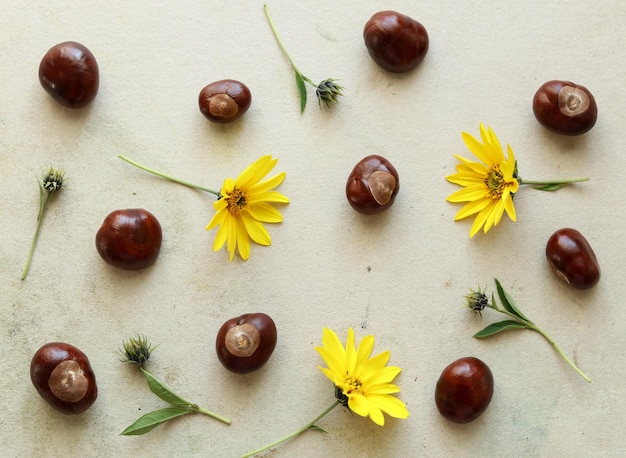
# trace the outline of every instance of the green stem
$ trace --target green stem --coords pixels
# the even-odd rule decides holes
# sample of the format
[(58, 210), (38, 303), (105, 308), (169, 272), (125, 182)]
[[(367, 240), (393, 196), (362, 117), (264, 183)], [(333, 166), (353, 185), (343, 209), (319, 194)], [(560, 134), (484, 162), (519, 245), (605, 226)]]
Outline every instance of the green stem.
[(44, 213), (48, 203), (50, 193), (42, 188), (40, 186), (40, 203), (36, 229), (30, 248), (26, 264), (24, 268), (21, 276), (21, 280), (25, 279), (28, 273), (31, 263), (37, 241), (39, 236), (43, 218)]
[(304, 75), (302, 73), (297, 67), (287, 51), (281, 40), (279, 36), (268, 9), (267, 4), (264, 4), (264, 10), (265, 14), (274, 36), (282, 51), (288, 60), (290, 65), (295, 72), (306, 82), (314, 87), (317, 87), (314, 82)]
[(216, 419), (226, 424), (230, 425), (231, 421), (228, 419), (218, 414), (203, 408), (196, 405), (191, 405), (193, 406), (190, 406), (194, 411), (207, 415)]
[(335, 407), (341, 403), (339, 401), (335, 401), (335, 402), (310, 422), (301, 428), (294, 432), (272, 443), (255, 450), (246, 454), (241, 457), (243, 458), (248, 458), (267, 450), (291, 439), (314, 427), (317, 422), (335, 408)]
[(565, 354), (557, 343), (545, 332), (531, 321), (529, 320), (522, 320), (517, 316), (511, 313), (504, 309), (500, 309), (497, 305), (489, 304), (493, 309), (501, 313), (505, 314), (514, 320), (524, 324), (527, 328), (533, 330), (537, 332), (545, 338), (555, 349), (561, 356), (583, 379), (589, 383), (591, 383), (590, 378), (579, 369)]
[(147, 167), (140, 164), (122, 155), (118, 155), (119, 158), (136, 167), (152, 174), (159, 176), (168, 180), (191, 188), (208, 192), (218, 196), (220, 195), (220, 193), (206, 187), (194, 184), (171, 176)]
[(520, 185), (564, 185), (582, 182), (589, 181), (588, 177), (570, 179), (562, 180), (552, 180), (548, 181), (534, 180), (527, 180), (517, 177), (518, 181)]
[(531, 322), (529, 328), (535, 330), (545, 338), (555, 349), (562, 357), (582, 378), (589, 383), (592, 383), (588, 376), (581, 371), (565, 354), (555, 341), (547, 334), (541, 329), (533, 324)]

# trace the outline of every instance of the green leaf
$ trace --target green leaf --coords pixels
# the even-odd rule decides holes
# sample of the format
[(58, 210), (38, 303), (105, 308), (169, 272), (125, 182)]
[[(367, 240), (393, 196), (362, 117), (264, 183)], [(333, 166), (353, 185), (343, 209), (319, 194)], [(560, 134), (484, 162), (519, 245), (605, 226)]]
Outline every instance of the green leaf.
[(300, 73), (296, 71), (295, 74), (296, 83), (300, 98), (300, 102), (301, 114), (303, 113), (307, 102), (307, 93), (304, 79)]
[(317, 431), (321, 432), (325, 434), (328, 434), (328, 432), (322, 428), (314, 424), (315, 425), (312, 425), (307, 428), (308, 430)]
[(151, 391), (160, 398), (165, 401), (171, 404), (179, 406), (195, 406), (195, 405), (187, 401), (171, 391), (169, 388), (159, 381), (149, 372), (141, 367), (141, 369), (147, 380), (148, 385)]
[(514, 302), (511, 297), (507, 294), (500, 283), (498, 279), (495, 279), (496, 286), (498, 294), (503, 306), (507, 311), (523, 320), (523, 321), (530, 322), (530, 321), (516, 306)]
[(157, 426), (167, 421), (180, 416), (193, 412), (192, 410), (176, 407), (171, 407), (162, 409), (145, 414), (128, 427), (120, 434), (125, 436), (146, 434)]
[(507, 320), (499, 322), (493, 323), (489, 325), (482, 330), (472, 336), (478, 338), (483, 338), (491, 336), (497, 333), (505, 331), (511, 329), (523, 329), (529, 327), (525, 324), (517, 321), (511, 320)]
[(537, 190), (551, 192), (558, 190), (568, 184), (561, 184), (556, 183), (552, 184), (536, 185), (532, 187)]

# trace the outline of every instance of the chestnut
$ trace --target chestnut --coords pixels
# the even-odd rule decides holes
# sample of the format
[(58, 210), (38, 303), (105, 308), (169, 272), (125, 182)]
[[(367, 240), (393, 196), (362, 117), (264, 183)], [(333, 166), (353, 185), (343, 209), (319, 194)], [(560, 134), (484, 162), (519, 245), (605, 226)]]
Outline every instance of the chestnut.
[(53, 342), (44, 345), (35, 353), (31, 361), (30, 370), (31, 381), (41, 397), (55, 409), (66, 414), (79, 414), (88, 409), (95, 401), (97, 397), (97, 387), (94, 373), (87, 357), (81, 350), (67, 343)]
[(584, 290), (589, 289), (596, 285), (600, 278), (600, 268), (595, 254), (591, 246), (584, 236), (577, 230), (570, 228), (563, 228), (556, 231), (548, 240), (546, 247), (546, 255), (549, 265), (557, 276), (565, 282), (574, 288)]
[(145, 209), (124, 209), (111, 212), (104, 220), (96, 235), (96, 248), (102, 259), (112, 266), (127, 270), (137, 270), (145, 268), (153, 264), (158, 256), (162, 241), (162, 232), (160, 224), (155, 216)]
[(93, 101), (97, 94), (99, 86), (99, 70), (97, 62), (91, 51), (82, 44), (72, 41), (60, 43), (48, 50), (40, 62), (39, 71), (39, 80), (43, 88), (61, 105), (71, 108), (81, 108)]
[(346, 186), (346, 196), (351, 206), (358, 212), (364, 214), (374, 214), (384, 211), (392, 205), (399, 190), (399, 178), (398, 173), (394, 166), (384, 157), (377, 155), (369, 155), (360, 160), (353, 169), (348, 178)]
[(199, 95), (199, 109), (204, 116), (211, 121), (218, 123), (229, 123), (238, 119), (247, 111), (251, 104), (251, 94), (249, 88), (244, 84), (238, 81), (229, 79), (225, 79), (211, 83), (203, 88)]
[(587, 132), (595, 125), (597, 118), (597, 108), (595, 100), (590, 91), (583, 86), (568, 81), (552, 80), (543, 84), (536, 92), (533, 99), (533, 112), (538, 122), (551, 131), (562, 135), (579, 135)]
[(233, 372), (242, 374), (254, 371), (261, 367), (268, 361), (274, 350), (277, 342), (277, 331), (274, 321), (267, 315), (263, 313), (250, 313), (226, 321), (219, 329), (216, 340), (216, 351), (219, 360), (225, 368)]
[(380, 67), (391, 72), (400, 73), (410, 71), (419, 65), (425, 57), (429, 47), (429, 38), (426, 30), (422, 24), (408, 16), (394, 11), (380, 11), (373, 15), (364, 26), (363, 35), (366, 47), (371, 57)]
[(490, 403), (493, 394), (494, 382), (492, 372), (484, 362), (474, 357), (464, 357), (453, 362), (444, 369), (436, 385), (435, 396), (436, 406), (443, 417), (455, 423), (468, 423), (478, 418), (486, 409)]

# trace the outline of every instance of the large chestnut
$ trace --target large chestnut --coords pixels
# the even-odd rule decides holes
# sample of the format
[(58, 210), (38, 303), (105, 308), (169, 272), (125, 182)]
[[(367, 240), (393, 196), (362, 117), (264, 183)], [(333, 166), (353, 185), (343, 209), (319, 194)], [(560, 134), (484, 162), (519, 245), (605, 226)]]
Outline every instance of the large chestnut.
[(492, 398), (494, 385), (494, 381), (492, 373), (488, 366), (478, 358), (472, 357), (464, 357), (453, 362), (444, 369), (436, 385), (435, 398), (436, 406), (443, 417), (455, 423), (468, 423), (478, 418), (487, 408)]
[(218, 123), (229, 123), (238, 119), (247, 111), (251, 104), (251, 93), (248, 87), (244, 84), (235, 80), (227, 79), (211, 83), (203, 88), (199, 95), (199, 109), (204, 116), (211, 121)]
[(353, 169), (348, 178), (346, 186), (346, 196), (351, 206), (360, 213), (365, 214), (374, 214), (384, 211), (392, 205), (399, 190), (399, 178), (398, 173), (394, 166), (384, 157), (377, 155), (370, 155), (359, 161)]
[(594, 98), (590, 91), (583, 86), (567, 81), (553, 80), (545, 83), (538, 89), (533, 98), (533, 111), (536, 118), (542, 125), (553, 132), (565, 135), (579, 135), (588, 131), (595, 125), (597, 118), (597, 106)]
[(78, 414), (89, 408), (95, 401), (97, 397), (97, 387), (94, 373), (87, 357), (81, 350), (67, 343), (53, 342), (44, 345), (34, 354), (30, 367), (30, 374), (32, 382), (40, 396), (55, 409), (66, 414)]
[(600, 268), (595, 254), (591, 246), (584, 236), (577, 230), (570, 228), (563, 228), (556, 231), (548, 240), (546, 247), (546, 255), (549, 265), (558, 277), (574, 288), (584, 290), (589, 289), (596, 285), (600, 278)]
[(391, 72), (400, 73), (410, 71), (419, 65), (424, 58), (429, 48), (429, 38), (426, 30), (422, 24), (408, 16), (394, 11), (382, 11), (373, 15), (364, 26), (363, 35), (366, 47), (372, 59), (381, 67)]
[(263, 313), (251, 313), (230, 319), (223, 324), (218, 332), (216, 340), (216, 351), (219, 360), (225, 368), (233, 372), (242, 374), (254, 371), (261, 367), (268, 361), (274, 350), (277, 342), (277, 331), (274, 321), (267, 315)]
[(73, 41), (69, 41), (58, 44), (47, 51), (40, 63), (39, 70), (39, 79), (42, 86), (57, 102), (66, 107), (73, 108), (81, 108), (93, 101), (97, 94), (99, 86), (99, 70), (97, 62), (91, 51), (82, 44)]
[(145, 268), (153, 264), (158, 256), (162, 241), (162, 232), (160, 224), (155, 216), (145, 209), (125, 209), (113, 211), (106, 217), (96, 235), (96, 245), (98, 252), (104, 261), (113, 266), (127, 270), (137, 270)]

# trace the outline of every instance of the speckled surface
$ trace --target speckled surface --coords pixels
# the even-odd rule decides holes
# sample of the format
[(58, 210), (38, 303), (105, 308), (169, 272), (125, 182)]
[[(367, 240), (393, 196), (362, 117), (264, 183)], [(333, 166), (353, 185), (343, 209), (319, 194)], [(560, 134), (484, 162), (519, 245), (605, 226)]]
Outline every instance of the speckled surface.
[[(625, 93), (626, 4), (619, 1), (502, 2), (491, 0), (466, 6), (456, 1), (322, 2), (277, 0), (269, 4), (281, 36), (301, 70), (314, 81), (334, 77), (345, 87), (345, 96), (333, 111), (319, 111), (312, 91), (306, 112), (300, 116), (293, 76), (266, 23), (261, 2), (190, 1), (176, 7), (170, 2), (31, 1), (27, 4), (0, 0), (0, 158), (4, 180), (0, 222), (1, 320), (0, 438), (4, 456), (238, 456), (305, 424), (333, 401), (333, 387), (317, 368), (323, 326), (333, 328), (343, 339), (350, 326), (359, 340), (370, 333), (376, 336), (375, 352), (391, 349), (391, 363), (404, 369), (396, 381), (411, 414), (408, 420), (389, 419), (384, 427), (337, 409), (318, 424), (331, 434), (308, 433), (272, 452), (274, 456), (340, 457), (477, 456), (624, 456), (625, 379), (623, 196), (618, 187), (626, 174)], [(525, 188), (515, 198), (518, 222), (506, 220), (487, 234), (468, 239), (471, 221), (452, 222), (458, 207), (444, 200), (457, 188), (444, 180), (455, 168), (454, 154), (468, 155), (460, 132), (477, 134), (480, 121), (492, 126), (502, 142), (514, 148), (522, 177), (542, 179), (588, 175), (591, 182), (548, 194)], [(250, 260), (229, 262), (227, 251), (212, 252), (214, 233), (203, 230), (213, 214), (212, 197), (145, 174), (116, 158), (120, 154), (189, 181), (216, 187), (268, 152), (280, 159), (276, 170), (288, 173), (279, 190), (290, 198), (282, 224), (269, 226), (272, 247), (253, 246)], [(31, 385), (28, 370), (32, 355), (43, 343), (60, 340), (77, 346), (89, 356), (98, 380), (99, 396), (92, 408), (80, 416), (66, 417), (45, 404)], [(143, 207), (156, 215), (164, 230), (163, 246), (155, 266), (140, 272), (119, 271), (105, 264), (95, 251), (94, 236), (104, 217), (113, 209)], [(231, 427), (201, 416), (183, 417), (138, 438), (118, 434), (142, 414), (166, 405), (147, 390), (143, 376), (119, 361), (122, 340), (141, 332), (159, 346), (147, 367), (184, 397), (233, 419)], [(423, 22), (430, 36), (430, 51), (418, 69), (402, 76), (387, 73), (372, 63), (362, 41), (362, 27), (375, 11), (393, 8)], [(61, 107), (43, 91), (36, 76), (40, 59), (51, 46), (65, 40), (78, 40), (94, 52), (100, 67), (100, 92), (89, 108), (74, 111)], [(478, 356), (491, 367), (496, 385), (491, 407), (475, 422), (462, 426), (448, 423), (438, 414), (433, 399), (435, 382), (445, 366), (461, 356)], [(220, 366), (213, 347), (218, 328), (229, 318), (253, 310), (268, 313), (277, 322), (279, 337), (274, 355), (260, 371), (244, 376), (229, 373)], [(535, 90), (548, 79), (568, 79), (588, 87), (599, 106), (598, 124), (583, 137), (567, 138), (547, 132), (534, 118), (530, 104)], [(492, 287), (498, 277), (526, 314), (545, 328), (593, 381), (587, 385), (540, 336), (527, 331), (506, 333), (485, 342), (470, 336), (500, 316), (488, 311), (480, 321), (462, 307), (467, 288)], [(602, 268), (602, 281), (591, 291), (569, 289), (552, 274), (543, 254), (548, 236), (561, 227), (576, 227), (592, 243)], [(352, 166), (367, 154), (382, 154), (400, 173), (400, 192), (391, 210), (374, 217), (360, 216), (349, 207), (343, 190)], [(254, 98), (249, 113), (233, 125), (212, 125), (198, 112), (197, 95), (207, 83), (226, 78), (244, 81)], [(64, 168), (68, 185), (49, 207), (28, 278), (19, 280), (34, 230), (38, 205), (37, 177), (48, 165)]]

